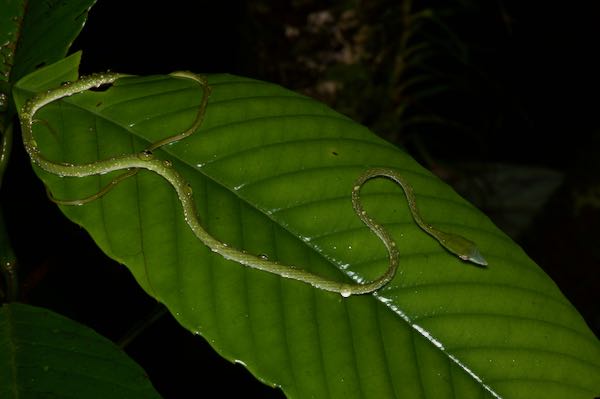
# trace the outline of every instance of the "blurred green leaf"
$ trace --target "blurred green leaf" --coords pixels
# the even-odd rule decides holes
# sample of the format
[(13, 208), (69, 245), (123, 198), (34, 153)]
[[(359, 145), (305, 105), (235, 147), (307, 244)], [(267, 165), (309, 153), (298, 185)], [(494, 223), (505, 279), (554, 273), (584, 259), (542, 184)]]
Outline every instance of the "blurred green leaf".
[[(226, 261), (198, 242), (185, 223), (176, 194), (162, 178), (144, 170), (94, 202), (78, 207), (60, 207), (69, 218), (86, 228), (104, 252), (127, 266), (147, 293), (164, 303), (183, 326), (207, 339), (225, 358), (242, 363), (263, 382), (281, 387), (290, 398), (530, 398), (589, 398), (600, 393), (600, 345), (583, 320), (556, 286), (524, 252), (484, 216), (406, 154), (359, 125), (319, 103), (272, 84), (230, 75), (209, 75), (212, 91), (204, 123), (194, 135), (155, 152), (157, 157), (170, 160), (192, 186), (202, 223), (213, 236), (235, 247), (340, 280), (372, 280), (388, 267), (385, 248), (353, 213), (350, 196), (353, 180), (368, 166), (387, 166), (398, 170), (413, 184), (422, 214), (430, 223), (476, 241), (490, 265), (487, 269), (475, 268), (448, 254), (412, 222), (401, 189), (387, 181), (373, 181), (363, 189), (365, 206), (375, 219), (389, 227), (401, 250), (400, 271), (394, 280), (376, 294), (345, 298), (303, 284)], [(122, 78), (107, 90), (83, 92), (47, 106), (36, 115), (35, 136), (43, 154), (56, 161), (79, 163), (139, 151), (155, 140), (181, 132), (191, 124), (202, 96), (197, 84), (189, 80), (164, 76)], [(113, 178), (113, 174), (83, 178), (59, 178), (37, 170), (56, 198), (83, 198), (98, 191)], [(74, 62), (68, 61), (37, 72), (18, 84), (19, 102), (59, 75), (74, 74)]]
[(74, 398), (89, 399), (119, 398), (123, 399), (144, 398), (161, 398), (153, 388), (143, 370), (115, 345), (90, 329), (64, 317), (47, 310), (27, 305), (14, 303), (0, 306), (0, 397), (4, 399)]

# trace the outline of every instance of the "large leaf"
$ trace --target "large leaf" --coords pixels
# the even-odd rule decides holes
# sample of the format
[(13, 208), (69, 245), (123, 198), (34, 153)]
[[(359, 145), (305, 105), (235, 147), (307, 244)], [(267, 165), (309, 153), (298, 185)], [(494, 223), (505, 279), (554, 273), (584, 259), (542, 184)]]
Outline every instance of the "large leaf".
[(111, 342), (84, 326), (47, 310), (17, 303), (0, 306), (0, 397), (4, 399), (74, 398), (93, 399), (118, 398), (127, 399), (138, 398), (142, 399), (159, 398), (142, 369), (117, 347)]
[[(61, 207), (67, 216), (87, 229), (103, 251), (129, 268), (145, 291), (165, 304), (184, 327), (205, 337), (224, 357), (244, 363), (261, 381), (281, 387), (290, 398), (590, 398), (600, 393), (600, 345), (583, 320), (550, 279), (521, 250), (483, 215), (403, 152), (347, 118), (314, 101), (269, 83), (228, 75), (209, 75), (212, 92), (204, 123), (195, 134), (156, 153), (159, 158), (169, 159), (191, 184), (202, 221), (211, 234), (235, 247), (340, 280), (373, 279), (387, 268), (385, 248), (353, 213), (350, 197), (353, 181), (367, 166), (387, 166), (399, 170), (414, 187), (422, 213), (430, 223), (476, 241), (490, 265), (485, 269), (465, 264), (442, 249), (413, 223), (400, 188), (387, 181), (371, 181), (362, 192), (367, 211), (389, 228), (401, 249), (400, 270), (395, 279), (376, 294), (343, 298), (294, 281), (229, 262), (212, 253), (189, 232), (173, 189), (160, 176), (143, 171), (96, 201), (80, 207)], [(106, 91), (91, 91), (68, 98), (41, 109), (35, 129), (36, 139), (43, 153), (51, 159), (77, 163), (138, 151), (153, 141), (185, 130), (195, 116), (203, 93), (193, 81), (165, 76), (123, 78)], [(56, 198), (80, 198), (95, 193), (115, 176), (111, 175), (82, 178), (59, 178), (37, 170)], [(75, 74), (73, 62), (67, 61), (23, 79), (18, 86), (20, 102), (37, 90), (59, 84), (63, 76)]]

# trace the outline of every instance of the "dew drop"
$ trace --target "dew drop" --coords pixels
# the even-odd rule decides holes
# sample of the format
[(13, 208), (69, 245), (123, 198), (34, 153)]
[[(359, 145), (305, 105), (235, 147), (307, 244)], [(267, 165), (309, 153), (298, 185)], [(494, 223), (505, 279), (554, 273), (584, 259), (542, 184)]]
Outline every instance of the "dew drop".
[(353, 191), (358, 192), (360, 190), (360, 186), (358, 185), (357, 185), (353, 187)]
[(258, 257), (264, 260), (268, 260), (269, 258), (267, 254), (259, 254)]
[(164, 160), (163, 163), (164, 166), (168, 168), (172, 167), (172, 162), (169, 160)]
[(153, 157), (153, 152), (150, 150), (143, 150), (143, 151), (138, 154), (140, 155), (138, 155), (141, 160), (151, 160)]
[(345, 298), (349, 297), (352, 293), (350, 289), (344, 288), (346, 289), (344, 289), (340, 292), (341, 296)]
[(185, 189), (185, 194), (188, 196), (192, 196), (193, 194), (193, 190), (191, 186), (192, 185), (186, 184)]
[(6, 94), (2, 93), (0, 93), (0, 111), (3, 111), (7, 109), (8, 105), (8, 100)]

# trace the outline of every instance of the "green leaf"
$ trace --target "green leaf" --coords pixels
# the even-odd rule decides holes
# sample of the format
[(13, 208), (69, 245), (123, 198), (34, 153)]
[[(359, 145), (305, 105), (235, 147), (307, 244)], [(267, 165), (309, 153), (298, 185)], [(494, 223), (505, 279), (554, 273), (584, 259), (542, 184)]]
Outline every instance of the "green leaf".
[(72, 0), (68, 1), (48, 0), (2, 0), (0, 4), (0, 184), (10, 155), (10, 143), (12, 132), (12, 120), (15, 113), (10, 95), (14, 83), (22, 77), (40, 66), (49, 65), (63, 58), (85, 23), (89, 10), (96, 0)]
[(93, 6), (96, 0), (73, 0), (69, 1), (47, 0), (5, 0), (0, 3), (0, 44), (0, 81), (9, 82), (14, 82), (41, 65), (48, 65), (62, 59), (85, 23), (89, 9)]
[[(376, 294), (344, 298), (301, 283), (232, 263), (211, 252), (193, 236), (184, 220), (177, 196), (161, 177), (143, 170), (98, 200), (80, 207), (60, 207), (69, 218), (86, 228), (104, 252), (127, 266), (148, 293), (164, 303), (184, 327), (205, 337), (225, 358), (240, 362), (265, 383), (281, 387), (289, 398), (575, 398), (588, 399), (600, 393), (600, 344), (558, 288), (525, 253), (483, 215), (406, 154), (359, 125), (319, 103), (272, 84), (230, 75), (209, 75), (212, 91), (204, 123), (194, 135), (155, 152), (157, 157), (170, 160), (192, 186), (202, 223), (212, 235), (232, 246), (339, 280), (371, 280), (387, 268), (386, 249), (353, 213), (350, 197), (354, 179), (368, 166), (384, 166), (398, 169), (413, 186), (424, 219), (445, 230), (456, 232), (476, 242), (490, 265), (482, 269), (459, 261), (413, 223), (401, 190), (389, 181), (371, 181), (363, 190), (365, 206), (375, 219), (388, 226), (401, 251), (400, 270), (395, 279)], [(203, 93), (193, 81), (165, 76), (124, 77), (107, 90), (82, 93), (49, 105), (36, 114), (35, 137), (43, 154), (56, 161), (80, 163), (142, 150), (151, 142), (186, 130), (195, 116)], [(82, 198), (98, 192), (115, 174), (85, 178), (61, 178), (37, 170), (55, 197), (66, 199)], [(22, 100), (58, 74), (73, 73), (74, 65), (63, 63), (50, 72), (38, 71), (17, 86)]]
[(141, 398), (161, 398), (153, 388), (143, 370), (116, 346), (110, 341), (90, 329), (64, 317), (47, 310), (27, 305), (14, 303), (0, 306), (0, 398), (38, 399), (43, 398), (72, 398), (91, 399), (120, 398), (124, 399)]

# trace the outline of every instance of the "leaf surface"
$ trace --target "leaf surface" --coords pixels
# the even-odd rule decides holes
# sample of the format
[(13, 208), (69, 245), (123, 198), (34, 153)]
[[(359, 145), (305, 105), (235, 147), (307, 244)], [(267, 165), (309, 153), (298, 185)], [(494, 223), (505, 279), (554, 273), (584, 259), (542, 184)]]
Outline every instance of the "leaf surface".
[[(400, 270), (392, 282), (375, 294), (345, 298), (304, 284), (224, 260), (198, 241), (185, 223), (177, 196), (162, 177), (143, 170), (94, 202), (78, 207), (60, 207), (69, 218), (86, 228), (104, 252), (127, 266), (148, 293), (164, 303), (184, 327), (205, 337), (225, 358), (241, 362), (263, 382), (281, 387), (289, 398), (590, 398), (600, 393), (600, 345), (581, 317), (546, 274), (482, 214), (406, 154), (359, 125), (319, 103), (272, 84), (230, 75), (209, 75), (212, 93), (203, 125), (192, 136), (156, 151), (156, 157), (169, 160), (191, 185), (202, 223), (212, 235), (229, 245), (339, 280), (372, 280), (387, 268), (386, 249), (353, 212), (349, 195), (355, 178), (369, 166), (393, 167), (402, 173), (414, 188), (422, 215), (429, 223), (476, 241), (490, 267), (479, 269), (450, 255), (413, 223), (401, 189), (388, 181), (371, 181), (362, 189), (365, 206), (371, 215), (389, 229), (401, 250)], [(203, 92), (193, 81), (167, 76), (123, 78), (106, 90), (77, 94), (43, 108), (36, 117), (35, 136), (43, 154), (52, 160), (79, 163), (140, 151), (154, 141), (184, 131), (195, 117)], [(56, 198), (82, 198), (95, 193), (114, 178), (114, 174), (84, 178), (59, 178), (37, 170)], [(73, 61), (64, 61), (51, 72), (40, 71), (22, 80), (17, 87), (21, 102), (35, 91), (61, 83), (54, 76), (76, 73)]]

